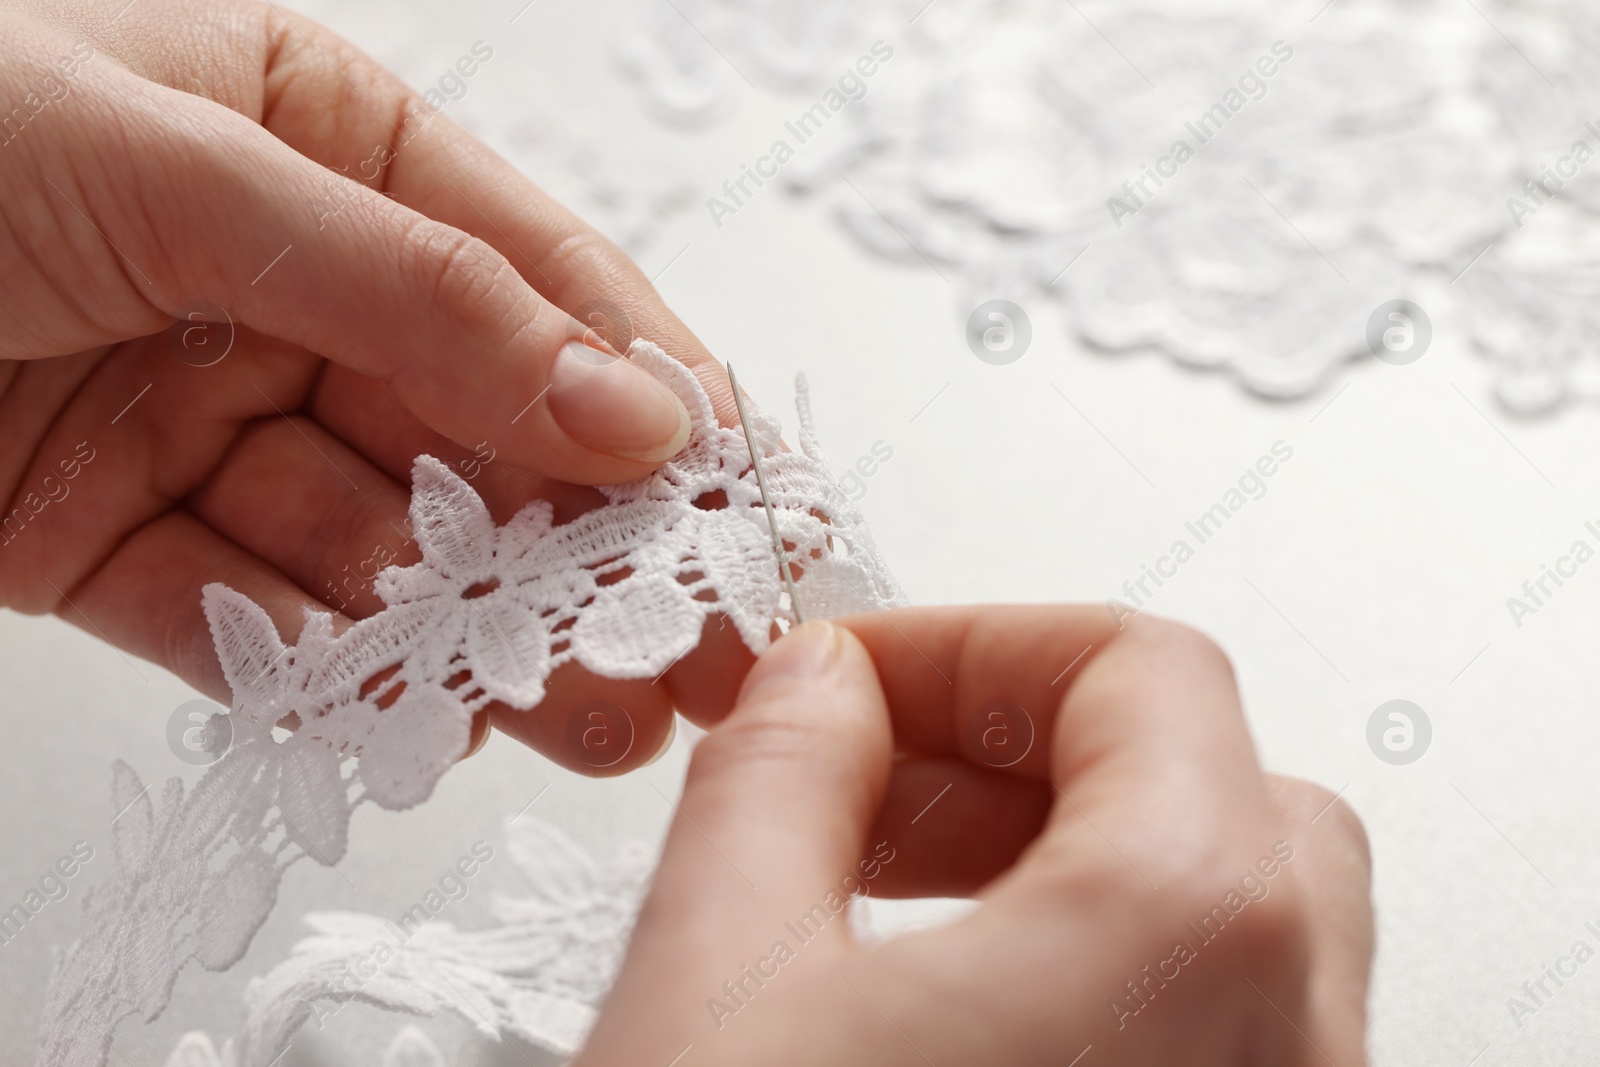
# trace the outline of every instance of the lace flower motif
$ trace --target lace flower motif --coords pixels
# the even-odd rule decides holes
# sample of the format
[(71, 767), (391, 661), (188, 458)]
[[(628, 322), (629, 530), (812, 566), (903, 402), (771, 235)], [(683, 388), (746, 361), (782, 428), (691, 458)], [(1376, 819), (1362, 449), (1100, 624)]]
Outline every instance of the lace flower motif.
[[(41, 1030), (40, 1064), (97, 1067), (107, 1059), (116, 1022), (132, 1013), (152, 1019), (166, 1006), (176, 974), (191, 958), (216, 971), (237, 963), (274, 904), (282, 871), (305, 856), (332, 867), (345, 853), (351, 813), (364, 801), (397, 811), (421, 803), (468, 745), (472, 715), (496, 700), (526, 711), (540, 703), (549, 672), (570, 661), (609, 678), (650, 678), (694, 647), (708, 615), (725, 614), (753, 652), (767, 647), (779, 622), (790, 618), (744, 433), (718, 426), (706, 393), (693, 374), (654, 345), (640, 341), (630, 357), (681, 396), (695, 427), (685, 451), (645, 480), (603, 489), (607, 503), (569, 523), (554, 526), (549, 503), (535, 500), (498, 528), (472, 488), (435, 458), (416, 461), (411, 518), (423, 559), (412, 567), (386, 569), (374, 585), (387, 607), (337, 633), (332, 614), (309, 611), (296, 643), (287, 646), (262, 608), (224, 585), (207, 586), (202, 602), (233, 697), (231, 747), (186, 795), (181, 780), (168, 781), (157, 807), (134, 772), (120, 763), (113, 769), (112, 877), (86, 895), (87, 932), (59, 960)], [(752, 410), (750, 428), (764, 459), (780, 532), (796, 562), (798, 594), (817, 618), (903, 603), (857, 511), (834, 482), (815, 440), (801, 382), (799, 453), (781, 450), (777, 422)]]
[(531, 891), (528, 896), (494, 896), (494, 926), (469, 932), (436, 920), (413, 926), (405, 915), (397, 922), (373, 915), (342, 912), (306, 915), (314, 935), (296, 944), (290, 957), (247, 986), (244, 996), (246, 1019), (237, 1041), (224, 1046), (224, 1060), (239, 1067), (263, 1067), (279, 1056), (302, 1025), (315, 1018), (319, 1025), (351, 1001), (425, 1017), (453, 1011), (491, 1041), (515, 1037), (566, 1057), (576, 1052), (587, 1036), (618, 970), (654, 866), (654, 853), (639, 842), (629, 842), (608, 862), (600, 864), (556, 827), (532, 818), (508, 826), (506, 850)]
[[(1290, 27), (1273, 4), (984, 0), (950, 4), (889, 0), (854, 5), (842, 44), (834, 4), (790, 4), (780, 28), (770, 4), (721, 0), (640, 0), (638, 17), (619, 34), (619, 49), (649, 109), (677, 120), (714, 118), (734, 80), (726, 61), (684, 19), (725, 43), (781, 32), (813, 61), (791, 67), (796, 79), (810, 72), (809, 99), (790, 110), (780, 182), (792, 191), (830, 196), (839, 224), (865, 249), (951, 280), (959, 322), (996, 296), (1034, 308), (1059, 301), (1070, 330), (1086, 348), (1115, 352), (1157, 349), (1179, 363), (1228, 373), (1261, 397), (1302, 398), (1328, 382), (1347, 361), (1370, 358), (1365, 326), (1377, 307), (1400, 296), (1424, 296), (1434, 322), (1465, 321), (1475, 346), (1496, 364), (1498, 398), (1516, 413), (1542, 413), (1600, 392), (1600, 362), (1589, 283), (1569, 272), (1570, 251), (1525, 240), (1525, 229), (1591, 231), (1600, 215), (1600, 130), (1590, 105), (1600, 87), (1600, 19), (1591, 6), (1548, 0), (1497, 3), (1489, 20), (1470, 3), (1352, 4), (1340, 20)], [(877, 36), (870, 62), (894, 71), (861, 79), (864, 91), (839, 96), (837, 74)], [(707, 203), (715, 219), (744, 205), (739, 178)]]
[[(616, 977), (655, 865), (655, 850), (636, 840), (627, 841), (608, 862), (599, 862), (552, 824), (530, 818), (507, 824), (503, 848), (530, 892), (520, 896), (493, 895), (493, 923), (482, 930), (464, 931), (428, 915), (421, 905), (394, 920), (353, 912), (311, 913), (304, 920), (314, 933), (294, 946), (291, 955), (245, 987), (243, 1027), (219, 1049), (200, 1031), (184, 1034), (165, 1067), (268, 1067), (279, 1060), (300, 1028), (314, 1019), (319, 1029), (351, 1002), (424, 1017), (453, 1012), (492, 1042), (514, 1037), (562, 1056), (572, 1056), (584, 1042)], [(427, 1038), (413, 1028), (403, 1028), (384, 1063), (413, 1062), (394, 1059), (397, 1048), (420, 1053)], [(483, 864), (498, 858), (494, 848), (479, 854)]]
[[(431, 1039), (420, 1029), (412, 1024), (399, 1028), (380, 1061), (381, 1067), (448, 1067), (446, 1059)], [(220, 1055), (207, 1035), (199, 1031), (193, 1031), (184, 1035), (165, 1062), (164, 1067), (235, 1067), (231, 1052), (227, 1047)]]

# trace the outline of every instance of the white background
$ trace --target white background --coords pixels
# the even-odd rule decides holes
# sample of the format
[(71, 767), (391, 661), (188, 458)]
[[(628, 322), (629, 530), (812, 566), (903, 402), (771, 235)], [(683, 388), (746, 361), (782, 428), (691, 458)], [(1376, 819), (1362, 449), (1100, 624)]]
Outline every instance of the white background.
[[(896, 573), (916, 603), (1099, 600), (1115, 595), (1280, 439), (1295, 449), (1263, 499), (1251, 503), (1162, 590), (1151, 608), (1206, 629), (1231, 652), (1264, 764), (1338, 789), (1366, 820), (1375, 851), (1380, 950), (1371, 1001), (1373, 1059), (1383, 1065), (1578, 1063), (1600, 1030), (1600, 963), (1591, 963), (1519, 1030), (1506, 1001), (1577, 941), (1600, 912), (1594, 700), (1600, 563), (1590, 564), (1519, 630), (1505, 603), (1599, 519), (1595, 412), (1583, 406), (1532, 423), (1507, 416), (1491, 399), (1488, 368), (1449, 315), (1435, 315), (1433, 348), (1416, 365), (1350, 364), (1319, 394), (1296, 403), (1264, 404), (1221, 376), (1183, 370), (1158, 354), (1104, 355), (1081, 350), (1057, 307), (1021, 295), (1035, 328), (1032, 348), (1012, 366), (987, 366), (968, 351), (956, 290), (929, 268), (874, 260), (833, 225), (828, 204), (769, 187), (718, 230), (701, 201), (768, 145), (784, 120), (815, 98), (736, 85), (725, 122), (698, 133), (666, 129), (647, 117), (612, 61), (613, 35), (631, 0), (539, 0), (511, 24), (523, 0), (461, 8), (410, 2), (379, 18), (354, 7), (318, 11), (423, 87), (480, 38), (497, 53), (454, 110), (483, 118), (533, 98), (618, 154), (669, 158), (696, 195), (638, 255), (669, 302), (766, 406), (787, 416), (793, 373), (809, 375), (821, 439), (840, 468), (885, 442), (894, 455), (869, 481), (863, 506)], [(166, 716), (191, 694), (179, 682), (63, 623), (0, 613), (0, 699), (7, 709), (0, 787), (7, 819), (0, 906), (13, 904), (80, 838), (98, 850), (66, 902), (47, 907), (0, 956), (0, 1046), (11, 1059), (29, 1056), (53, 946), (76, 937), (82, 889), (106, 874), (109, 762), (124, 758), (148, 781), (189, 772), (166, 750)], [(224, 976), (186, 970), (164, 1019), (122, 1026), (115, 1044), (128, 1064), (159, 1064), (185, 1029), (231, 1034), (244, 981), (283, 957), (306, 909), (349, 908), (395, 915), (551, 782), (534, 809), (604, 854), (628, 836), (656, 837), (670, 812), (651, 784), (671, 792), (682, 776), (683, 736), (671, 757), (624, 781), (583, 782), (502, 738), (445, 778), (431, 803), (405, 816), (362, 810), (338, 872), (302, 863), (286, 879), (280, 905), (243, 962)], [(1364, 732), (1371, 711), (1393, 697), (1417, 702), (1433, 721), (1433, 747), (1417, 764), (1389, 767), (1369, 751)], [(298, 1038), (284, 1064), (336, 1062), (343, 1047), (369, 1062), (398, 1024), (353, 1007), (321, 1033)], [(497, 859), (448, 918), (464, 926), (483, 921), (488, 886), (517, 888), (509, 859)], [(427, 1028), (463, 1062), (523, 1063), (444, 1020)]]

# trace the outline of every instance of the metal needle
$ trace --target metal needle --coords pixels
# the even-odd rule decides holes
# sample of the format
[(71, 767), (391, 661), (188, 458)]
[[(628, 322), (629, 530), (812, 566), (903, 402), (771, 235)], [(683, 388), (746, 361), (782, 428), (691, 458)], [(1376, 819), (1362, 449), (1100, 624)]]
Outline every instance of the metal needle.
[(756, 476), (761, 497), (766, 513), (775, 551), (791, 602), (791, 610), (796, 622), (801, 625), (806, 621), (799, 602), (787, 553), (784, 548), (775, 513), (770, 497), (762, 463), (755, 444), (741, 394), (732, 366), (728, 363), (727, 370), (742, 428), (745, 437)]

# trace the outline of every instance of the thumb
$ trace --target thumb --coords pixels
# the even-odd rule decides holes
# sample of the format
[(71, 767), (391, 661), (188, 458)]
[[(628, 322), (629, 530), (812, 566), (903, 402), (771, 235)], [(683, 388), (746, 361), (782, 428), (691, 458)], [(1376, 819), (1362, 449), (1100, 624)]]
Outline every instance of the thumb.
[(234, 320), (386, 382), (422, 423), (468, 448), (487, 440), (508, 462), (565, 480), (599, 484), (639, 477), (681, 449), (691, 428), (684, 406), (666, 387), (625, 360), (585, 344), (586, 328), (540, 296), (505, 258), (483, 242), (304, 157), (247, 118), (206, 100), (153, 84), (109, 65), (85, 70), (82, 106), (53, 134), (46, 151), (64, 163), (52, 188), (40, 182), (37, 195), (53, 201), (63, 229), (105, 239), (104, 257), (113, 268), (90, 275), (124, 292), (96, 293), (97, 305), (121, 310), (100, 337), (75, 337), (78, 349), (151, 332), (151, 305), (169, 317), (196, 303), (215, 305)]
[(1374, 921), (1371, 897), (1372, 867), (1370, 844), (1359, 817), (1335, 793), (1302, 780), (1268, 775), (1268, 793), (1287, 834), (1300, 845), (1293, 874), (1305, 895), (1308, 912), (1318, 918), (1310, 927), (1312, 966), (1309, 990), (1310, 1041), (1337, 1064), (1364, 1064), (1365, 1057), (1366, 1005), (1374, 954)]
[[(890, 773), (892, 742), (885, 699), (866, 651), (853, 635), (824, 621), (797, 627), (760, 657), (745, 681), (737, 706), (696, 748), (664, 854), (611, 1003), (629, 1005), (628, 1012), (608, 1013), (587, 1048), (596, 1062), (639, 1062), (665, 1048), (667, 1058), (721, 1027), (725, 1010), (758, 996), (760, 976), (822, 960), (849, 944), (844, 906), (849, 895), (865, 888), (875, 864), (861, 861), (865, 837), (881, 803)], [(626, 1030), (608, 1021), (626, 1015)], [(785, 960), (773, 956), (781, 941)]]

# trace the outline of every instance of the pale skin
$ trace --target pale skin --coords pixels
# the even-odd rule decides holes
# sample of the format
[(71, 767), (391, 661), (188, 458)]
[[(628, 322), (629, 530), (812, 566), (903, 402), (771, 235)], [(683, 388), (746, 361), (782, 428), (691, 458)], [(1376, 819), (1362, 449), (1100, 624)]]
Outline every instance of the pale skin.
[[(0, 538), (0, 606), (58, 615), (227, 699), (199, 602), (202, 585), (221, 580), (260, 603), (292, 640), (306, 606), (358, 620), (383, 607), (357, 572), (419, 558), (404, 534), (412, 458), (426, 452), (464, 469), (501, 523), (531, 498), (550, 499), (561, 522), (596, 504), (595, 486), (638, 478), (676, 452), (689, 431), (680, 405), (643, 372), (609, 356), (586, 311), (600, 301), (699, 374), (724, 421), (735, 420), (725, 374), (626, 256), (343, 40), (268, 3), (162, 0), (81, 4), (5, 0), (0, 18), (0, 497), (12, 522)], [(564, 765), (593, 770), (570, 743), (569, 719), (596, 697), (626, 708), (636, 735), (629, 755), (604, 773), (627, 773), (670, 740), (675, 709), (713, 730), (695, 752), (682, 811), (619, 984), (582, 1061), (593, 1064), (692, 1062), (1065, 1064), (1092, 1043), (1083, 1064), (1360, 1064), (1371, 929), (1366, 842), (1350, 811), (1311, 785), (1265, 776), (1256, 764), (1227, 662), (1204, 637), (1142, 618), (1119, 631), (1100, 608), (921, 609), (804, 627), (757, 661), (728, 627), (709, 621), (700, 646), (653, 685), (559, 670), (535, 713), (494, 709), (494, 723)], [(870, 884), (874, 895), (978, 894), (987, 906), (955, 926), (872, 949), (854, 943), (838, 919), (718, 1029), (705, 1003), (883, 842), (895, 851)], [(1280, 841), (1295, 850), (1255, 899), (1133, 1016), (1111, 1006)], [(1002, 769), (972, 747), (971, 717), (996, 698), (1027, 709), (1036, 737), (1026, 757)], [(184, 344), (193, 309), (233, 322), (227, 358)]]
[[(1260, 771), (1243, 719), (1230, 663), (1211, 641), (1186, 627), (1141, 617), (1119, 630), (1100, 607), (921, 608), (804, 626), (775, 645), (747, 676), (736, 710), (695, 749), (677, 819), (620, 979), (580, 1064), (667, 1063), (689, 1045), (683, 1064), (1064, 1065), (1092, 1046), (1083, 1061), (1142, 1067), (1360, 1066), (1372, 941), (1368, 850), (1358, 819), (1326, 790)], [(794, 923), (871, 871), (869, 893), (974, 895), (985, 906), (954, 925), (872, 947), (856, 942), (842, 917), (799, 929)], [(971, 721), (996, 700), (1026, 711), (1037, 741), (1019, 762), (997, 771)], [(1233, 918), (1195, 930), (1221, 905)]]

